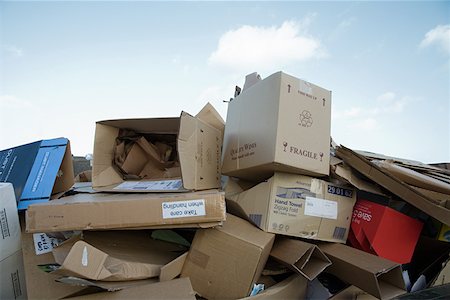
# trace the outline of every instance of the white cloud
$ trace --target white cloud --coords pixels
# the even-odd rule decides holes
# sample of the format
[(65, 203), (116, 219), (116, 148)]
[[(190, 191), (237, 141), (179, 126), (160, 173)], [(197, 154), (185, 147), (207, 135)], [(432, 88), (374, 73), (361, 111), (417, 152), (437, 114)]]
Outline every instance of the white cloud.
[(33, 108), (33, 107), (32, 103), (26, 100), (24, 100), (12, 95), (0, 95), (0, 108), (7, 109), (29, 109)]
[(422, 48), (434, 45), (436, 46), (445, 52), (445, 53), (450, 54), (450, 24), (445, 24), (447, 25), (439, 25), (426, 33), (424, 39), (421, 41), (420, 46)]
[(355, 126), (355, 127), (365, 131), (372, 130), (379, 128), (379, 125), (376, 119), (374, 118), (365, 118), (367, 119), (360, 120), (354, 124), (352, 125)]
[(216, 50), (210, 56), (208, 60), (211, 65), (225, 67), (237, 70), (256, 70), (260, 71), (266, 68), (270, 68), (274, 66), (281, 67), (290, 63), (309, 60), (310, 59), (326, 56), (325, 51), (319, 39), (313, 37), (307, 34), (306, 31), (315, 15), (310, 15), (300, 22), (292, 21), (285, 21), (281, 26), (263, 27), (245, 25), (237, 29), (228, 31), (221, 36)]
[(13, 45), (6, 45), (8, 46), (4, 46), (3, 48), (6, 52), (15, 57), (22, 57), (24, 55), (24, 51), (23, 49)]

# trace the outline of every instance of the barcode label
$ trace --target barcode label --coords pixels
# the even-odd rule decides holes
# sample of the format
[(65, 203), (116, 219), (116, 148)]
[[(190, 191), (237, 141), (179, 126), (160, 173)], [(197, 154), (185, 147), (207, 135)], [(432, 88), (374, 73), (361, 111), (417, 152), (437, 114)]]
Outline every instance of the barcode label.
[(249, 214), (249, 217), (251, 221), (252, 221), (259, 227), (261, 226), (262, 216), (261, 214)]
[(22, 296), (22, 288), (20, 282), (19, 272), (17, 269), (15, 272), (11, 273), (11, 279), (14, 292), (14, 299), (16, 299), (21, 296)]
[(59, 240), (55, 238), (51, 237), (44, 233), (35, 233), (34, 235), (33, 233), (33, 238), (34, 242), (35, 250), (36, 255), (39, 255), (47, 253), (52, 252), (53, 248), (59, 245)]
[(341, 240), (343, 240), (345, 236), (346, 230), (346, 228), (340, 227), (335, 227), (333, 235), (333, 238)]
[(113, 189), (118, 190), (145, 190), (150, 191), (154, 190), (155, 191), (159, 190), (170, 191), (176, 191), (182, 189), (183, 186), (181, 178), (176, 180), (172, 180), (150, 181), (126, 181), (120, 184)]
[(5, 239), (6, 237), (10, 237), (10, 233), (8, 221), (7, 217), (6, 208), (4, 208), (4, 209), (0, 211), (0, 225), (2, 234), (2, 238)]

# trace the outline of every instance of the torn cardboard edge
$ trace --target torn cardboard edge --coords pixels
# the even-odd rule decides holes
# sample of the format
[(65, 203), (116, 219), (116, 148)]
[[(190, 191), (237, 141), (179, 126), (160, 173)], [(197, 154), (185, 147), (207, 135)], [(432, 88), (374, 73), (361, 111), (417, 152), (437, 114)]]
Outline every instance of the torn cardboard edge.
[(294, 271), (311, 281), (315, 278), (332, 263), (325, 254), (315, 245), (303, 241), (281, 237), (277, 237), (270, 253), (270, 256), (282, 263), (288, 266)]
[(331, 261), (332, 265), (327, 268), (326, 272), (330, 273), (347, 282), (358, 287), (372, 295), (380, 299), (389, 299), (402, 294), (406, 292), (405, 284), (403, 278), (401, 265), (374, 255), (362, 251), (342, 244), (337, 244), (319, 243), (319, 247)]
[(350, 149), (343, 146), (338, 146), (335, 153), (349, 165), (368, 178), (402, 199), (443, 223), (448, 225), (450, 218), (450, 210), (445, 207), (440, 206), (434, 203), (434, 201), (409, 186), (368, 160), (366, 158)]

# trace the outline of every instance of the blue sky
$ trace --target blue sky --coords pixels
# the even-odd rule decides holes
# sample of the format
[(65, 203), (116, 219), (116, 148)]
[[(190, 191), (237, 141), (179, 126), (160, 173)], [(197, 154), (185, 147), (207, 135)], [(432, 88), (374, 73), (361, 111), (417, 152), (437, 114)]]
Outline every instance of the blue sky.
[(332, 91), (332, 113), (331, 134), (336, 142), (347, 147), (427, 162), (450, 162), (450, 6), (448, 2), (103, 2), (0, 2), (0, 149), (42, 139), (64, 136), (71, 140), (72, 151), (76, 156), (92, 153), (96, 120), (120, 118), (177, 116), (183, 110), (195, 115), (206, 102), (211, 102), (226, 120), (227, 104), (223, 102), (233, 96), (235, 85), (243, 86), (245, 75), (256, 71), (264, 78), (279, 70), (309, 81)]

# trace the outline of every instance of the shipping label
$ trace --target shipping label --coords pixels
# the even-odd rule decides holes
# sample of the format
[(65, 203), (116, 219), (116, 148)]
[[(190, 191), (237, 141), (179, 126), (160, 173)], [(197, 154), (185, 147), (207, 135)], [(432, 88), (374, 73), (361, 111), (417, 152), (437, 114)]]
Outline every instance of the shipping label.
[(304, 214), (306, 215), (336, 220), (338, 216), (338, 202), (334, 201), (323, 199), (312, 197), (306, 197)]
[(163, 219), (178, 218), (188, 217), (205, 216), (206, 214), (205, 201), (203, 198), (198, 200), (192, 200), (169, 202), (162, 202), (162, 213)]

